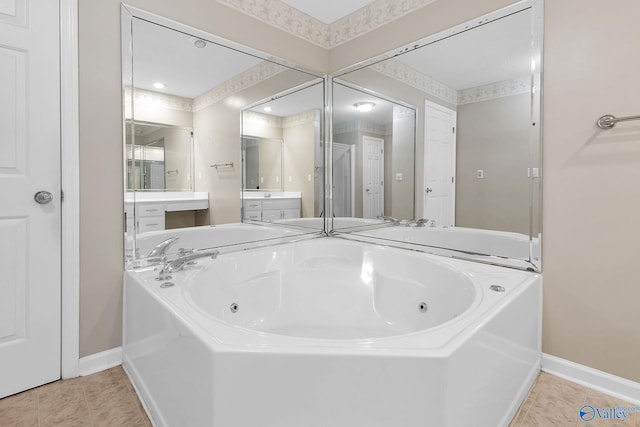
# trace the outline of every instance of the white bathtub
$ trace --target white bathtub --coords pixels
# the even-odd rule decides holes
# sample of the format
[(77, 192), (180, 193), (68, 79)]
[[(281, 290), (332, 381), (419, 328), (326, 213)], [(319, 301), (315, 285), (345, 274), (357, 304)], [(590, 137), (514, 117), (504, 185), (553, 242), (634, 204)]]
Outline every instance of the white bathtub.
[[(151, 268), (125, 272), (124, 365), (156, 426), (263, 427), (490, 427), (507, 426), (540, 369), (541, 276), (531, 273), (334, 238), (322, 238), (220, 255), (216, 260), (207, 259), (174, 275), (168, 288)], [(504, 292), (489, 289), (499, 285)]]
[[(281, 240), (289, 238), (299, 237), (306, 234), (318, 233), (319, 231), (290, 229), (283, 227), (249, 224), (235, 223), (210, 226), (190, 227), (141, 233), (136, 236), (136, 246), (137, 258), (146, 257), (153, 248), (161, 242), (171, 237), (178, 237), (177, 241), (169, 247), (166, 253), (170, 255), (176, 254), (181, 249), (198, 249), (217, 248), (250, 244), (254, 247), (256, 243), (263, 245), (276, 243)], [(132, 242), (128, 242), (129, 247), (132, 251)]]
[(493, 261), (500, 264), (507, 264), (513, 267), (526, 269), (540, 264), (540, 247), (538, 238), (531, 239), (526, 235), (518, 233), (458, 227), (433, 227), (427, 226), (421, 227), (401, 225), (397, 226), (365, 230), (359, 230), (353, 233), (351, 237), (367, 241), (376, 241), (380, 240), (401, 243), (408, 247), (412, 245), (431, 247), (433, 252), (444, 255), (456, 255), (452, 251), (462, 252), (467, 258), (489, 262)]

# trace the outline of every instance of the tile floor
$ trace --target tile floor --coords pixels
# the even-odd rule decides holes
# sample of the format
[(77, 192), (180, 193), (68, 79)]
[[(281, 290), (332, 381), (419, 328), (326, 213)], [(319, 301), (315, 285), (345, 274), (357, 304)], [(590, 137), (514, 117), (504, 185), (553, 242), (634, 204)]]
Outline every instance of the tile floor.
[(541, 372), (510, 426), (511, 427), (576, 427), (580, 426), (615, 427), (640, 427), (640, 413), (632, 412), (626, 420), (594, 419), (588, 422), (581, 420), (579, 414), (580, 408), (584, 405), (589, 405), (595, 408), (636, 407), (635, 405), (576, 384), (546, 373)]
[(122, 367), (114, 368), (91, 375), (52, 383), (0, 400), (0, 427), (90, 427), (94, 426), (133, 427), (147, 427), (151, 425)]
[[(81, 427), (88, 426), (149, 427), (150, 423), (126, 375), (120, 366), (89, 376), (55, 382), (0, 400), (0, 427)], [(542, 372), (509, 427), (577, 427), (581, 426), (632, 427), (640, 427), (640, 413), (632, 413), (625, 421), (603, 420), (596, 419), (590, 422), (581, 421), (578, 414), (580, 407), (586, 404), (600, 408), (607, 408), (623, 406), (630, 407), (634, 405)]]

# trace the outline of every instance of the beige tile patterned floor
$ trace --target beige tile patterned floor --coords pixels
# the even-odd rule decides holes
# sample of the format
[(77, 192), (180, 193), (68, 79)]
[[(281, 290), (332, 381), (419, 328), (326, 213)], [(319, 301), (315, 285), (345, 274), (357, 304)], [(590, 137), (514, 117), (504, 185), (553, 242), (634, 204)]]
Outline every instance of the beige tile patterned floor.
[[(0, 427), (82, 427), (87, 426), (150, 427), (150, 423), (126, 375), (120, 366), (99, 373), (70, 380), (59, 381), (46, 385), (0, 400)], [(597, 408), (634, 407), (634, 405), (542, 372), (509, 427), (585, 427), (589, 426), (606, 427), (640, 427), (640, 413), (633, 413), (624, 421), (605, 420), (595, 419), (590, 422), (581, 421), (578, 412), (583, 405), (587, 404)]]
[(147, 427), (151, 425), (123, 369), (119, 366), (93, 375), (55, 382), (0, 400), (0, 426), (5, 427), (101, 427), (105, 426), (132, 427)]
[(603, 427), (640, 427), (640, 413), (631, 412), (626, 420), (601, 419), (597, 417), (588, 422), (581, 420), (578, 412), (583, 405), (589, 405), (596, 409), (621, 407), (632, 408), (638, 406), (576, 384), (546, 373), (541, 372), (510, 426), (511, 427), (580, 427), (592, 426)]

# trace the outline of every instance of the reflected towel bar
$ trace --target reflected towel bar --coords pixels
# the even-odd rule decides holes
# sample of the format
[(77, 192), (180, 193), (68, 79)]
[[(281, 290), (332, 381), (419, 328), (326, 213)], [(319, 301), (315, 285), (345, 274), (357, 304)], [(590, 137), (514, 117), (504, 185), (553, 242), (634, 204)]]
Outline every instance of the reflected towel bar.
[(640, 115), (617, 118), (614, 116), (609, 114), (603, 116), (598, 119), (596, 123), (599, 128), (604, 129), (610, 129), (614, 127), (616, 123), (624, 121), (640, 120)]
[(210, 165), (210, 167), (213, 167), (217, 169), (220, 167), (229, 167), (233, 168), (234, 166), (234, 162), (229, 162), (231, 163), (217, 164)]

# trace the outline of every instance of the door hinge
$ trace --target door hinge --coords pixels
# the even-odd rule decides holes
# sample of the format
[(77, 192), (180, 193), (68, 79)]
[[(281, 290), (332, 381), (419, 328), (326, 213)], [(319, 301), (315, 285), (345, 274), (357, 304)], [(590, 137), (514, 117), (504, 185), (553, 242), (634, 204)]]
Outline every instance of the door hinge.
[(452, 175), (451, 180), (452, 185), (454, 182), (454, 178)]
[(60, 198), (61, 202), (64, 202), (64, 192), (61, 188)]
[(452, 133), (455, 133), (455, 127), (452, 128)]

